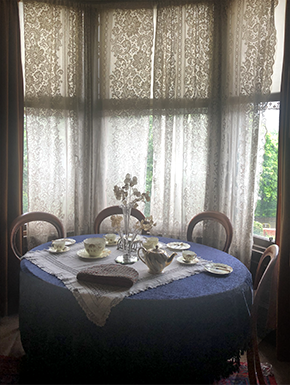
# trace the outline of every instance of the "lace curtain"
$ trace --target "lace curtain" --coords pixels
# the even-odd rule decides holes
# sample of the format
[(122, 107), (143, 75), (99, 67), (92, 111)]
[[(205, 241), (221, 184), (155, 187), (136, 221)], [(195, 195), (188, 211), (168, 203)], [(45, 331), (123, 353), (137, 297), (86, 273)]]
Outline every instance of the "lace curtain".
[[(262, 120), (264, 105), (270, 94), (275, 51), (274, 0), (249, 0), (165, 1), (154, 2), (84, 3), (61, 1), (23, 1), (23, 21), (26, 119), (28, 160), (28, 211), (46, 211), (54, 213), (62, 220), (68, 233), (91, 233), (94, 218), (103, 207), (117, 204), (112, 187), (122, 181), (127, 172), (137, 176), (139, 190), (145, 190), (147, 166), (152, 160), (153, 170), (151, 197), (151, 213), (156, 221), (155, 233), (186, 239), (186, 227), (192, 217), (199, 212), (206, 210), (217, 210), (225, 213), (231, 219), (235, 232), (230, 252), (249, 266), (257, 180), (261, 164), (263, 139)], [(148, 145), (153, 148), (153, 157), (148, 159)]]

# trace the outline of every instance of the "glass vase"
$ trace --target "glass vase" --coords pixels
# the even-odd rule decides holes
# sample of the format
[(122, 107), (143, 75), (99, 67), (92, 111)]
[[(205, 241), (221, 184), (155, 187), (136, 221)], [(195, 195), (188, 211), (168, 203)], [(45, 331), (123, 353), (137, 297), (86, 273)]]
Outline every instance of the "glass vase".
[(123, 232), (121, 232), (117, 248), (123, 252), (123, 254), (115, 258), (115, 262), (123, 264), (132, 264), (138, 261), (138, 257), (134, 251), (135, 240), (136, 234), (130, 234), (130, 226), (131, 206), (121, 206), (123, 214), (124, 228)]

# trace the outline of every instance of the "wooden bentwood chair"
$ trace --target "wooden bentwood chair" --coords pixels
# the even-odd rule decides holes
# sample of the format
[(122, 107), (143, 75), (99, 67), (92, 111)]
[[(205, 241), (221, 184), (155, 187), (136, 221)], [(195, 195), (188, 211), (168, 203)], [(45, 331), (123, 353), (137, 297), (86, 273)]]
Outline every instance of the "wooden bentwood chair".
[(231, 223), (228, 217), (224, 214), (220, 212), (214, 211), (206, 211), (201, 213), (200, 213), (193, 217), (189, 223), (187, 229), (187, 240), (191, 242), (193, 241), (193, 237), (192, 235), (194, 227), (200, 222), (203, 221), (207, 220), (211, 220), (219, 222), (225, 229), (226, 233), (226, 240), (223, 248), (222, 251), (228, 252), (230, 246), (232, 241), (233, 233), (233, 228)]
[[(257, 325), (259, 305), (265, 291), (271, 287), (271, 283), (273, 282), (275, 267), (279, 252), (279, 247), (275, 244), (268, 247), (263, 254), (258, 265), (254, 282), (254, 296), (251, 313), (251, 338), (249, 346), (247, 350), (247, 356), (249, 380), (251, 385), (257, 384), (257, 376), (260, 385), (265, 385), (265, 380), (262, 372), (259, 355), (257, 336)], [(269, 259), (269, 261), (265, 269), (265, 261)]]
[(58, 238), (63, 238), (65, 233), (63, 226), (61, 222), (57, 217), (52, 214), (44, 212), (28, 212), (30, 213), (25, 213), (21, 215), (14, 219), (11, 226), (10, 237), (10, 244), (13, 252), (16, 257), (20, 260), (22, 256), (17, 246), (17, 235), (20, 228), (25, 224), (29, 222), (36, 221), (42, 221), (47, 222), (53, 225), (56, 229)]
[[(104, 219), (113, 215), (121, 215), (123, 214), (122, 209), (118, 206), (111, 206), (104, 209), (99, 213), (95, 219), (94, 224), (94, 233), (96, 234), (100, 234), (100, 226), (102, 222)], [(131, 215), (140, 221), (145, 219), (145, 217), (143, 213), (137, 209), (136, 208), (132, 208), (131, 213)], [(142, 235), (146, 235), (147, 233), (146, 231), (142, 230)]]

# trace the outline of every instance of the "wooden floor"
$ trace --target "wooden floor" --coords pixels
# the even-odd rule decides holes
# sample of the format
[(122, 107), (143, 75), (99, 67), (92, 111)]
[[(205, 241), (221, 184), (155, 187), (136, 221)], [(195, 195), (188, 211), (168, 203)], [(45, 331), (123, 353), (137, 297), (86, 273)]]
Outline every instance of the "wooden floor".
[[(25, 354), (21, 343), (18, 325), (18, 317), (16, 314), (15, 316), (0, 318), (0, 355), (19, 357)], [(275, 350), (275, 339), (274, 334), (268, 336), (260, 342), (259, 347), (260, 357), (262, 363), (271, 365), (278, 385), (290, 385), (290, 362), (282, 362), (277, 360)], [(246, 354), (242, 358), (242, 362), (246, 362)]]

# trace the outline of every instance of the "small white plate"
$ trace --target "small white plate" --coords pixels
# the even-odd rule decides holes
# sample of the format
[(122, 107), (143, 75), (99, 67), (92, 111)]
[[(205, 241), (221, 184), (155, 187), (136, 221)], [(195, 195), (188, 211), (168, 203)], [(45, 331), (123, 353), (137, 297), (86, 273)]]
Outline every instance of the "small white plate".
[(170, 242), (172, 243), (168, 243), (166, 246), (170, 249), (179, 251), (186, 250), (190, 248), (190, 245), (186, 243), (182, 242)]
[(69, 238), (65, 238), (65, 245), (67, 246), (72, 245), (76, 243), (76, 240), (74, 239)]
[(189, 265), (193, 265), (197, 263), (198, 262), (198, 258), (194, 258), (192, 261), (188, 262), (185, 261), (182, 256), (180, 256), (176, 258), (178, 262), (184, 264)]
[(61, 240), (64, 239), (65, 241), (65, 246), (67, 246), (72, 245), (76, 243), (76, 240), (69, 238), (61, 238)]
[(77, 254), (81, 259), (86, 260), (90, 260), (101, 259), (108, 256), (111, 252), (111, 250), (105, 248), (101, 254), (100, 256), (90, 256), (85, 249), (81, 249), (81, 250), (77, 252)]
[(219, 263), (211, 263), (204, 265), (204, 268), (210, 273), (222, 275), (229, 274), (233, 271), (233, 269), (232, 267), (225, 264)]
[(71, 249), (67, 246), (65, 246), (63, 250), (59, 251), (52, 247), (49, 247), (48, 251), (52, 253), (63, 253), (68, 251)]

